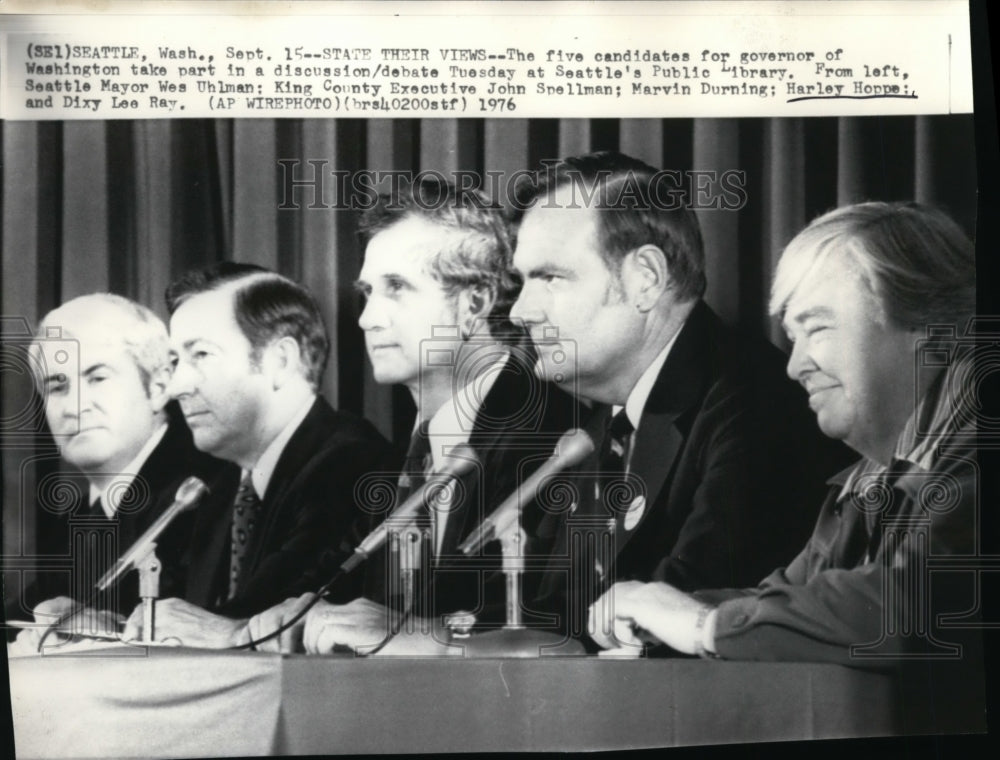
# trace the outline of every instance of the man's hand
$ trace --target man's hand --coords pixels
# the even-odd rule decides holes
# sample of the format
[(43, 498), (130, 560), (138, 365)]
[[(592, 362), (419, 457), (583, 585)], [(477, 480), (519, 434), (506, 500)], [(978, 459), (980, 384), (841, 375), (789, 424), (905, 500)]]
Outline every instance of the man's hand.
[[(246, 629), (250, 639), (256, 642), (272, 633), (301, 612), (317, 596), (310, 592), (296, 598), (291, 598), (254, 616), (250, 619)], [(303, 651), (303, 635), (306, 619), (304, 617), (279, 636), (256, 644), (256, 650), (263, 651), (290, 653)]]
[[(659, 641), (682, 653), (695, 654), (700, 643), (707, 651), (714, 652), (714, 614), (711, 607), (665, 583), (645, 583), (631, 581), (616, 583), (590, 607), (589, 634), (602, 648), (638, 653), (644, 641)], [(703, 622), (700, 631), (698, 623), (700, 617)]]
[(307, 614), (303, 634), (303, 641), (306, 652), (312, 654), (330, 654), (338, 644), (365, 655), (380, 645), (390, 632), (390, 617), (393, 613), (386, 607), (364, 598), (358, 598), (345, 605), (336, 605), (321, 601)]
[[(307, 614), (303, 637), (306, 652), (313, 654), (327, 654), (333, 652), (335, 646), (345, 647), (365, 656), (380, 647), (397, 620), (395, 612), (366, 598), (359, 598), (345, 605), (335, 605), (321, 601)], [(409, 633), (404, 631), (395, 636), (379, 653), (389, 655), (446, 655), (461, 654), (461, 649), (444, 644), (444, 636), (439, 630), (436, 636), (429, 621), (414, 617), (410, 622), (415, 632)]]
[(16, 639), (15, 645), (18, 652), (37, 652), (39, 644), (47, 628), (72, 611), (75, 613), (62, 623), (46, 640), (46, 647), (68, 642), (76, 636), (116, 637), (126, 618), (110, 611), (87, 608), (69, 597), (61, 596), (40, 602), (33, 610), (33, 617), (39, 627), (20, 631)]
[[(247, 639), (246, 620), (236, 620), (214, 614), (178, 598), (170, 598), (157, 601), (155, 611), (155, 641), (165, 643), (173, 643), (180, 646), (219, 649), (232, 647)], [(143, 608), (141, 603), (128, 619), (123, 636), (124, 641), (141, 642), (143, 630)]]

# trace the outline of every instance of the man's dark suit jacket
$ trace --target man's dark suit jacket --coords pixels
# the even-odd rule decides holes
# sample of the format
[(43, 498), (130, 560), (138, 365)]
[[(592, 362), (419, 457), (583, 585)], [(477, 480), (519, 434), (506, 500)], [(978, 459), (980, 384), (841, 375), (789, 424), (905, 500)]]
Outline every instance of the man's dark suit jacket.
[(215, 486), (222, 497), (211, 502), (211, 509), (199, 511), (191, 545), (186, 600), (214, 612), (233, 617), (249, 617), (293, 596), (315, 589), (315, 572), (321, 555), (329, 548), (341, 546), (358, 516), (355, 488), (364, 476), (383, 465), (389, 445), (369, 423), (349, 414), (333, 410), (325, 400), (318, 398), (282, 451), (263, 498), (260, 525), (251, 538), (235, 597), (228, 599), (233, 503), (241, 474), (234, 464)]
[[(37, 603), (58, 596), (69, 596), (81, 602), (91, 601), (90, 606), (115, 611), (127, 616), (139, 602), (138, 573), (132, 570), (116, 587), (90, 600), (92, 586), (123, 552), (131, 546), (173, 502), (179, 485), (190, 476), (197, 476), (207, 484), (214, 483), (226, 464), (194, 448), (191, 434), (177, 409), (168, 406), (169, 422), (165, 435), (151, 453), (122, 497), (120, 508), (110, 520), (98, 506), (90, 507), (88, 488), (82, 477), (74, 489), (80, 493), (76, 503), (60, 515), (49, 534), (39, 540), (45, 560), (36, 578), (13, 603), (5, 607), (10, 618), (25, 618)], [(213, 498), (209, 493), (194, 510), (181, 514), (159, 538), (156, 551), (161, 564), (160, 590), (161, 598), (178, 594), (183, 586), (185, 552), (190, 539), (195, 513)], [(7, 588), (4, 592), (14, 596), (17, 590)]]
[[(682, 590), (748, 585), (794, 556), (808, 537), (828, 474), (852, 460), (849, 450), (821, 435), (802, 388), (785, 376), (785, 356), (766, 340), (747, 341), (728, 329), (706, 304), (698, 302), (685, 322), (653, 386), (634, 437), (629, 472), (644, 489), (646, 505), (636, 525), (625, 517), (632, 500), (615, 510), (594, 501), (597, 454), (579, 468), (577, 486), (580, 497), (577, 509), (549, 516), (539, 528), (541, 540), (552, 539), (550, 569), (542, 583), (541, 607), (554, 613), (576, 612), (572, 630), (581, 634), (590, 602), (613, 582), (623, 580), (663, 580)], [(595, 520), (604, 526), (614, 519), (615, 540), (598, 573), (603, 579), (567, 590), (569, 565), (568, 535), (585, 535)], [(600, 448), (610, 409), (597, 407), (587, 426)]]
[[(423, 589), (428, 595), (431, 616), (461, 610), (475, 612), (483, 623), (501, 622), (505, 600), (504, 580), (499, 571), (502, 562), (497, 541), (488, 544), (481, 555), (470, 560), (458, 551), (459, 544), (535, 470), (550, 456), (560, 435), (577, 424), (579, 416), (577, 404), (569, 395), (536, 377), (534, 371), (535, 355), (532, 347), (514, 346), (510, 358), (478, 408), (468, 442), (478, 457), (480, 465), (463, 483), (464, 498), (450, 512), (438, 556), (433, 564), (431, 585)], [(384, 550), (369, 558), (365, 584), (365, 596), (384, 603), (389, 559)], [(526, 507), (522, 522), (530, 533), (541, 519), (537, 504)]]

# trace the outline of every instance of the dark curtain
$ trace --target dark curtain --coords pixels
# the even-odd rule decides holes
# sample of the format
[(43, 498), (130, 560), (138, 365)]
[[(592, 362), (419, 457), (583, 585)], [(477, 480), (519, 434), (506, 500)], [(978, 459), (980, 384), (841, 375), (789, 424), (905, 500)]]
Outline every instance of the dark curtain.
[[(835, 206), (856, 201), (914, 199), (943, 207), (972, 235), (975, 228), (976, 189), (973, 116), (778, 119), (522, 120), (229, 120), (7, 122), (2, 125), (3, 173), (2, 308), (5, 336), (32, 329), (40, 316), (66, 299), (89, 292), (112, 291), (136, 299), (164, 316), (163, 291), (172, 278), (189, 268), (228, 258), (267, 266), (306, 284), (320, 301), (332, 338), (332, 356), (322, 390), (333, 404), (369, 417), (388, 437), (405, 438), (413, 410), (406, 393), (374, 385), (357, 325), (360, 303), (350, 287), (360, 268), (362, 251), (355, 234), (357, 215), (339, 195), (334, 173), (362, 170), (516, 172), (552, 158), (601, 149), (618, 149), (663, 168), (746, 172), (747, 205), (739, 211), (699, 210), (705, 238), (709, 284), (707, 300), (728, 322), (784, 340), (765, 312), (769, 279), (781, 247), (812, 217)], [(6, 438), (3, 447), (5, 557), (17, 556), (34, 545), (36, 527), (32, 499), (57, 457), (51, 445), (26, 436)], [(2, 417), (27, 429), (39, 419), (28, 376), (5, 351)], [(323, 174), (322, 191), (300, 185), (289, 198), (289, 179), (307, 179)]]

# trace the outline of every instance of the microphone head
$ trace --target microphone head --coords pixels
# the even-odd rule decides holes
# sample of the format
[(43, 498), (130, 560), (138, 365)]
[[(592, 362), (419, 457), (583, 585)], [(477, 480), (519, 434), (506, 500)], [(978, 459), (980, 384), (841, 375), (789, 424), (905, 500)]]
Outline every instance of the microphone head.
[(208, 488), (202, 480), (195, 476), (191, 476), (184, 480), (178, 489), (175, 496), (175, 501), (180, 507), (181, 511), (185, 511), (195, 506), (202, 497), (208, 492)]
[(133, 568), (137, 560), (141, 560), (155, 543), (158, 537), (178, 514), (188, 511), (209, 491), (202, 479), (192, 476), (184, 480), (176, 492), (174, 502), (119, 558), (115, 564), (100, 578), (96, 585), (98, 591), (103, 591), (114, 583), (126, 572)]
[(541, 479), (579, 463), (595, 450), (595, 444), (590, 435), (577, 427), (563, 434), (547, 462), (509, 496), (506, 501), (481, 523), (459, 547), (459, 551), (467, 555), (480, 551), (484, 545), (495, 537), (502, 535), (518, 520), (522, 506), (534, 499)]
[(556, 446), (553, 457), (558, 461), (561, 468), (574, 466), (582, 461), (595, 450), (595, 443), (591, 436), (581, 428), (574, 428), (563, 434)]

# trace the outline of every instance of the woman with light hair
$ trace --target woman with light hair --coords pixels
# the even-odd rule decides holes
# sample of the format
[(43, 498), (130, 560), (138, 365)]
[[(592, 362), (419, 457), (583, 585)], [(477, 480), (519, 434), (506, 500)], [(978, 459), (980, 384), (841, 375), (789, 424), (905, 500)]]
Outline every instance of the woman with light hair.
[(756, 589), (723, 589), (684, 594), (666, 583), (618, 583), (591, 608), (591, 625), (601, 646), (632, 652), (643, 640), (661, 642), (681, 652), (736, 659), (822, 661), (882, 667), (906, 658), (961, 652), (959, 630), (940, 628), (949, 615), (965, 615), (974, 605), (967, 580), (948, 573), (927, 576), (928, 556), (974, 555), (977, 494), (975, 393), (971, 389), (976, 357), (974, 338), (965, 328), (975, 309), (975, 263), (972, 243), (945, 214), (917, 203), (863, 203), (834, 210), (815, 220), (788, 244), (776, 268), (770, 311), (779, 317), (793, 347), (786, 371), (804, 387), (822, 432), (847, 443), (864, 458), (829, 481), (832, 486), (808, 544), (790, 564), (766, 577)]
[(790, 242), (783, 253), (776, 269), (770, 303), (770, 314), (780, 316), (792, 294), (810, 272), (832, 259), (849, 262), (880, 303), (885, 317), (897, 324), (923, 332), (927, 325), (940, 324), (963, 326), (976, 310), (976, 276), (974, 247), (960, 227), (940, 210), (912, 202), (902, 203), (868, 202), (835, 209), (816, 219)]

